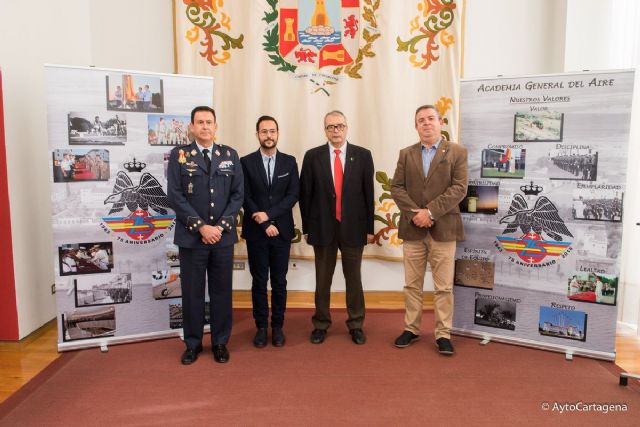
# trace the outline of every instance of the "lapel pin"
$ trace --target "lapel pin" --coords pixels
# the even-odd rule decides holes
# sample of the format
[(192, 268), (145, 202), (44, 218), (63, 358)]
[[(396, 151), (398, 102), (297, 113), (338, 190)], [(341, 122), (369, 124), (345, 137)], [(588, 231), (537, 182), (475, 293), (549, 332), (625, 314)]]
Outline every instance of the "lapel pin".
[(198, 153), (197, 152), (194, 148), (191, 152), (191, 155), (194, 156)]
[(230, 157), (230, 152), (228, 149), (226, 152), (227, 157)]
[(220, 156), (220, 152), (217, 148), (215, 152), (216, 156)]

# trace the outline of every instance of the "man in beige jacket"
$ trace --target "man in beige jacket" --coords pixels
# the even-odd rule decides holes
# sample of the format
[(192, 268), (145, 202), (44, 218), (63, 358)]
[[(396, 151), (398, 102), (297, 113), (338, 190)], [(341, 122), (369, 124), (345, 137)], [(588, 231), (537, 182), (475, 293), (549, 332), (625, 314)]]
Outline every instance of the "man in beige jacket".
[(430, 104), (417, 108), (415, 115), (415, 126), (421, 141), (401, 150), (391, 186), (391, 194), (401, 213), (399, 221), (399, 237), (404, 240), (403, 247), (405, 278), (404, 296), (406, 309), (405, 318), (405, 330), (395, 341), (396, 348), (406, 347), (419, 338), (423, 303), (423, 288), (427, 262), (431, 265), (434, 283), (435, 327), (436, 346), (441, 354), (450, 355), (454, 352), (450, 339), (453, 315), (453, 284), (456, 241), (464, 239), (463, 225), (458, 204), (466, 197), (468, 179), (467, 150), (460, 145), (446, 141), (441, 137), (442, 119), (437, 109)]

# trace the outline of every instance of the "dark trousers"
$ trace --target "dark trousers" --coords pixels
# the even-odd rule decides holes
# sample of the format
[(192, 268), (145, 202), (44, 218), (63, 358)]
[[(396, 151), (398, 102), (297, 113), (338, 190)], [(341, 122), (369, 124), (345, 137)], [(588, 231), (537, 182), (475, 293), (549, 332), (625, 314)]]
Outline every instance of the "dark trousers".
[(283, 328), (286, 305), (287, 292), (286, 288), (287, 284), (286, 276), (288, 271), (288, 266), (291, 243), (278, 237), (266, 237), (253, 241), (247, 241), (248, 260), (252, 279), (252, 292), (253, 314), (257, 328), (264, 328), (268, 327), (269, 311), (267, 292), (267, 283), (270, 275), (271, 290), (271, 327)]
[(340, 226), (338, 222), (334, 228), (335, 232), (331, 242), (326, 246), (314, 246), (316, 279), (315, 302), (316, 310), (312, 320), (315, 329), (327, 330), (331, 325), (330, 304), (330, 291), (336, 264), (338, 248), (341, 252), (343, 272), (346, 284), (346, 301), (348, 317), (346, 324), (349, 330), (362, 328), (365, 315), (365, 304), (361, 279), (361, 263), (364, 246), (348, 247), (343, 244), (340, 234)]
[(205, 319), (205, 277), (207, 280), (210, 305), (211, 329), (211, 345), (227, 344), (230, 336), (232, 324), (232, 280), (233, 258), (233, 245), (222, 247), (215, 247), (199, 249), (179, 248), (182, 295), (183, 321), (184, 340), (187, 348), (193, 349), (202, 344), (203, 330)]

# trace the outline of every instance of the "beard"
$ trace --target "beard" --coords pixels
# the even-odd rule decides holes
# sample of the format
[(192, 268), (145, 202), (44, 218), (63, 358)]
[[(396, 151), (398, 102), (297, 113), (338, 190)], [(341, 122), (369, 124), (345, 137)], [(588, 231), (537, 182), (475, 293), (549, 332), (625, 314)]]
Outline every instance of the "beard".
[[(276, 147), (277, 144), (277, 140), (271, 139), (269, 138), (263, 141), (260, 141), (260, 146), (265, 149), (268, 149)], [(268, 143), (272, 142), (271, 143), (271, 144)]]

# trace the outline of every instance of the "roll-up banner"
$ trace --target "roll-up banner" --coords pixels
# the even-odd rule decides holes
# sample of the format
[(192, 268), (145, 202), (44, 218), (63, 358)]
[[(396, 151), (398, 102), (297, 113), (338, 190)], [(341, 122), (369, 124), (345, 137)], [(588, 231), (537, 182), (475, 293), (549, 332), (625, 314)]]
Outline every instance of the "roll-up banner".
[(467, 196), (461, 204), (467, 240), (458, 244), (455, 265), (455, 333), (609, 360), (614, 359), (617, 310), (620, 297), (620, 265), (630, 120), (634, 77), (634, 71), (610, 71), (472, 80), (463, 81), (461, 85), (460, 141), (469, 149), (469, 184)]
[(173, 245), (175, 215), (168, 205), (166, 194), (166, 172), (170, 149), (189, 142), (188, 129), (191, 110), (198, 105), (211, 105), (213, 101), (213, 78), (119, 70), (57, 66), (46, 66), (49, 144), (51, 177), (52, 223), (54, 238), (51, 259), (55, 271), (59, 337), (58, 350), (69, 350), (180, 334), (182, 326), (180, 271), (177, 247)]

